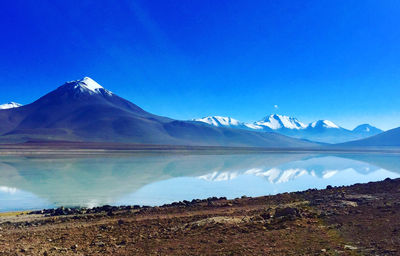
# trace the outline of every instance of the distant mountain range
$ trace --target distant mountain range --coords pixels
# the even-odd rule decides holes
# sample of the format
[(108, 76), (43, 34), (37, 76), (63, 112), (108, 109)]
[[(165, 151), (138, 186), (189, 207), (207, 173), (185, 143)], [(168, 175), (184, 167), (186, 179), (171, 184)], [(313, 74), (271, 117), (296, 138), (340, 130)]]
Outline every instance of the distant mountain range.
[(0, 106), (0, 143), (9, 143), (24, 142), (34, 140), (50, 140), (96, 142), (114, 142), (148, 144), (173, 145), (217, 146), (282, 148), (299, 147), (305, 148), (321, 146), (321, 143), (338, 143), (343, 147), (384, 146), (400, 146), (400, 128), (390, 130), (385, 132), (368, 124), (363, 124), (350, 131), (328, 120), (320, 120), (307, 125), (292, 117), (274, 114), (252, 123), (245, 123), (229, 117), (214, 116), (188, 121), (175, 120), (171, 118), (159, 116), (145, 111), (138, 106), (120, 97), (101, 86), (90, 78), (86, 77), (80, 80), (68, 82), (30, 104), (24, 105), (12, 102)]
[(312, 142), (289, 137), (272, 132), (259, 132), (241, 129), (233, 129), (229, 127), (218, 127), (194, 121), (181, 121), (152, 114), (130, 102), (105, 89), (89, 77), (79, 80), (68, 82), (32, 103), (22, 106), (16, 105), (0, 110), (0, 143), (12, 143), (33, 140), (52, 140), (137, 143), (146, 144), (224, 146), (275, 147), (312, 147), (318, 145)]
[(363, 124), (356, 127), (355, 129), (351, 130), (346, 129), (328, 120), (318, 120), (307, 125), (301, 122), (297, 118), (281, 115), (274, 114), (266, 117), (259, 121), (251, 123), (245, 123), (229, 117), (211, 116), (198, 119), (194, 119), (194, 121), (201, 122), (217, 127), (228, 127), (238, 129), (242, 129), (263, 132), (276, 132), (291, 137), (326, 143), (338, 143), (356, 140), (376, 135), (383, 132), (383, 131), (368, 124)]
[(379, 147), (383, 146), (388, 147), (399, 147), (400, 145), (400, 127), (398, 128), (392, 129), (374, 136), (366, 138), (361, 140), (353, 141), (341, 144), (339, 146), (361, 147)]

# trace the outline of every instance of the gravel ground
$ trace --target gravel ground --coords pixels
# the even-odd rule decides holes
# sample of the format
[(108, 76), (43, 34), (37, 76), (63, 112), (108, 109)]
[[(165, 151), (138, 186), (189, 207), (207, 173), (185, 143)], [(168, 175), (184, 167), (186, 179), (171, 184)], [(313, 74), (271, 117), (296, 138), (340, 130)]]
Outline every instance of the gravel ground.
[(158, 207), (141, 207), (137, 206), (115, 207), (105, 206), (92, 209), (67, 209), (63, 208), (32, 212), (0, 214), (0, 255), (400, 255), (400, 179), (392, 180), (388, 179), (384, 181), (343, 187), (328, 187), (324, 190), (308, 190), (303, 192), (287, 193), (271, 196), (227, 200), (223, 198), (212, 198), (201, 200), (186, 201)]

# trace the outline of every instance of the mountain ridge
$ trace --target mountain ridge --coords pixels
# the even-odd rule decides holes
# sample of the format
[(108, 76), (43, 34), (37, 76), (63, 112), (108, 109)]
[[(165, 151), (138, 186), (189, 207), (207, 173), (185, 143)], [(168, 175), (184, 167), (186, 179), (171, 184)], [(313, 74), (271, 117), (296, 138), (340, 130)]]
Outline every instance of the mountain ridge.
[[(230, 117), (224, 117), (218, 116), (219, 118), (228, 119), (232, 119), (236, 121), (235, 124), (231, 124), (228, 126), (232, 128), (268, 132), (276, 132), (287, 136), (325, 143), (341, 143), (371, 136), (381, 133), (383, 131), (369, 124), (363, 124), (358, 126), (352, 130), (349, 130), (342, 127), (329, 120), (319, 120), (306, 125), (296, 118), (284, 115), (272, 114), (252, 123), (244, 123)], [(215, 125), (211, 122), (207, 122), (207, 120), (212, 120), (213, 116), (211, 116), (193, 120), (206, 123), (210, 125)]]
[(224, 127), (212, 127), (199, 122), (175, 120), (170, 118), (156, 115), (148, 112), (136, 105), (103, 88), (92, 79), (86, 78), (65, 83), (32, 103), (21, 107), (0, 112), (0, 140), (19, 142), (34, 140), (54, 140), (133, 143), (212, 146), (245, 146), (268, 147), (312, 147), (318, 144), (302, 140), (290, 138), (286, 136), (274, 133), (259, 133), (252, 131), (235, 129)]

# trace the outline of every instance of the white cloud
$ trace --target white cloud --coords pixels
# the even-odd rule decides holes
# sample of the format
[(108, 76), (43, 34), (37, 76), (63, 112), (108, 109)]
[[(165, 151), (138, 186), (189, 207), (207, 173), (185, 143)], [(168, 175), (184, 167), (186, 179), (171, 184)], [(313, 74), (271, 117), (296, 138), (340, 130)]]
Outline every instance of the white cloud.
[(274, 105), (274, 108), (277, 109), (280, 107), (278, 105)]

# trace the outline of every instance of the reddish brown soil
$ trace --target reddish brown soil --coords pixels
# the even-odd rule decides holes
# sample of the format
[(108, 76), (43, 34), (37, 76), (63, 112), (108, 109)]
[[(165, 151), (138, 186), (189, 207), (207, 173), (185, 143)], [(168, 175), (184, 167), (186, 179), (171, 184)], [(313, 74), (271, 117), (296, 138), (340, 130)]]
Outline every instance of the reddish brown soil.
[(0, 216), (0, 255), (400, 255), (400, 179), (321, 190), (310, 190), (303, 192), (264, 197), (229, 200), (212, 200), (161, 207), (109, 211), (92, 214), (79, 214), (47, 217), (40, 215)]

